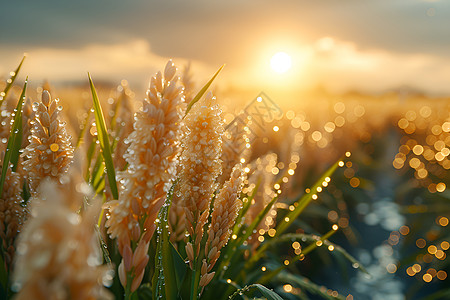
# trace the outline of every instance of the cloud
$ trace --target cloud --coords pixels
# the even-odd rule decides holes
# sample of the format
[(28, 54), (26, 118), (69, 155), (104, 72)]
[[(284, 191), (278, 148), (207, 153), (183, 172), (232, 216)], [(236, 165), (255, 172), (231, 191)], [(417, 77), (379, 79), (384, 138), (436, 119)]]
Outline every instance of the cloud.
[(353, 42), (334, 41), (332, 46), (324, 52), (316, 48), (312, 58), (314, 66), (311, 70), (311, 74), (318, 82), (322, 82), (329, 88), (334, 90), (343, 91), (357, 87), (362, 90), (375, 91), (386, 90), (390, 88), (398, 88), (405, 85), (413, 88), (440, 93), (450, 93), (448, 82), (450, 75), (450, 59), (427, 54), (414, 53), (408, 54), (391, 52), (381, 49), (361, 50)]
[[(87, 75), (89, 71), (94, 79), (115, 83), (119, 83), (121, 79), (125, 79), (140, 87), (147, 86), (149, 79), (159, 70), (163, 70), (169, 58), (157, 55), (152, 53), (150, 45), (146, 40), (133, 40), (128, 42), (109, 45), (99, 44), (93, 44), (87, 45), (79, 49), (64, 49), (40, 47), (33, 49), (28, 53), (26, 62), (23, 68), (22, 74), (27, 74), (32, 81), (42, 80), (46, 79), (53, 83), (86, 81)], [(193, 61), (195, 73), (204, 74), (210, 70), (201, 62)], [(185, 58), (173, 58), (173, 59), (178, 68), (182, 69), (188, 62)], [(9, 51), (0, 50), (0, 56), (5, 57), (14, 57), (18, 55)], [(7, 72), (6, 68), (0, 71)]]
[[(323, 83), (333, 87), (384, 88), (411, 83), (432, 88), (444, 83), (449, 74), (445, 66), (450, 59), (448, 34), (450, 7), (443, 1), (401, 0), (393, 2), (389, 0), (307, 1), (232, 0), (219, 2), (202, 0), (193, 1), (101, 0), (83, 0), (67, 2), (53, 0), (31, 1), (6, 1), (0, 13), (1, 42), (0, 72), (8, 72), (12, 57), (18, 57), (23, 52), (30, 52), (26, 65), (36, 77), (57, 80), (81, 79), (89, 69), (94, 75), (117, 80), (124, 78), (142, 83), (171, 56), (183, 61), (193, 60), (202, 78), (206, 78), (224, 63), (228, 64), (220, 82), (236, 85), (257, 85), (272, 80), (261, 66), (271, 58), (264, 48), (272, 44), (271, 51), (288, 51), (282, 48), (285, 44), (292, 48), (303, 64), (297, 78), (302, 78), (301, 86)], [(316, 42), (325, 37), (331, 37), (335, 43), (333, 50), (327, 54), (316, 49)]]

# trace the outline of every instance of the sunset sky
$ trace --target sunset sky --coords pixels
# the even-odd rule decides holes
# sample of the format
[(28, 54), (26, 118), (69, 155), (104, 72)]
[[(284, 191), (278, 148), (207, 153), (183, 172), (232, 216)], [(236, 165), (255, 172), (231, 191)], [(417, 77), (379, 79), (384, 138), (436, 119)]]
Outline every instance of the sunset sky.
[[(450, 1), (397, 0), (285, 1), (253, 0), (249, 1), (213, 1), (83, 0), (79, 1), (33, 0), (3, 1), (0, 11), (0, 76), (4, 77), (16, 66), (24, 52), (29, 53), (22, 75), (28, 74), (32, 82), (40, 82), (46, 79), (55, 84), (70, 81), (84, 81), (88, 70), (95, 79), (116, 82), (126, 78), (132, 86), (143, 87), (156, 70), (163, 68), (169, 57), (181, 68), (191, 60), (193, 72), (201, 85), (223, 64), (227, 64), (219, 80), (221, 86), (234, 89), (269, 90), (302, 90), (322, 86), (332, 91), (340, 92), (352, 89), (377, 92), (408, 86), (434, 93), (450, 93)], [(270, 58), (279, 51), (287, 53), (292, 58), (292, 68), (283, 74), (276, 73), (270, 66)]]

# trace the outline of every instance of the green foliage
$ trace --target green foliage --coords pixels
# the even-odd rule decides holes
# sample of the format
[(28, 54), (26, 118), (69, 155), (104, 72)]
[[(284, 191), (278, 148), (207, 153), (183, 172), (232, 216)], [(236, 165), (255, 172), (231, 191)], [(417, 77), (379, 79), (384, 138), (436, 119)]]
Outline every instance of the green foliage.
[(286, 282), (299, 287), (307, 291), (313, 295), (316, 295), (324, 299), (334, 300), (338, 299), (341, 300), (345, 300), (345, 297), (339, 295), (335, 297), (330, 295), (326, 292), (328, 290), (324, 287), (321, 287), (313, 283), (308, 279), (302, 276), (289, 273), (283, 272), (278, 275), (276, 279), (282, 282)]
[(174, 183), (169, 192), (166, 201), (161, 209), (158, 217), (159, 221), (157, 230), (158, 236), (158, 241), (156, 259), (156, 264), (155, 262), (156, 270), (154, 276), (157, 278), (152, 281), (157, 284), (153, 288), (154, 299), (164, 298), (165, 299), (176, 299), (179, 291), (182, 280), (182, 274), (186, 272), (181, 267), (180, 263), (175, 264), (174, 260), (177, 259), (177, 255), (174, 255), (173, 251), (175, 250), (169, 241), (168, 222), (168, 215), (169, 211), (174, 188), (176, 183)]
[(21, 143), (22, 131), (22, 109), (25, 98), (26, 89), (28, 82), (28, 77), (25, 81), (18, 103), (15, 109), (14, 119), (11, 130), (7, 145), (5, 156), (3, 160), (2, 167), (2, 171), (0, 181), (0, 198), (3, 192), (3, 188), (6, 177), (8, 167), (11, 162), (13, 172), (17, 167), (18, 160)]
[(282, 300), (282, 299), (278, 294), (264, 286), (260, 284), (252, 284), (236, 291), (236, 292), (229, 297), (229, 300), (235, 299), (238, 295), (248, 294), (252, 288), (258, 290), (266, 299), (271, 300)]
[(112, 158), (112, 153), (110, 145), (109, 136), (106, 127), (106, 125), (102, 109), (93, 82), (89, 73), (88, 74), (91, 92), (93, 97), (93, 103), (98, 136), (106, 168), (110, 188), (114, 199), (118, 199), (119, 196), (117, 186), (115, 175), (115, 171)]
[(224, 67), (226, 65), (222, 65), (218, 70), (213, 76), (203, 87), (192, 100), (188, 105), (185, 113), (185, 117), (188, 114), (192, 107), (196, 102), (198, 102), (208, 89), (214, 80), (220, 72)]
[(312, 197), (317, 189), (317, 188), (322, 186), (322, 184), (326, 178), (332, 175), (337, 168), (339, 163), (342, 160), (339, 160), (331, 166), (320, 178), (310, 189), (310, 192), (305, 194), (296, 201), (294, 205), (295, 209), (287, 214), (285, 218), (286, 221), (279, 224), (276, 229), (276, 236), (280, 235), (289, 228), (289, 227), (298, 217), (313, 199)]
[(0, 93), (0, 107), (2, 106), (3, 102), (6, 98), (18, 75), (26, 56), (24, 55), (21, 61), (15, 71), (13, 71), (11, 77), (7, 80), (6, 85), (2, 93)]

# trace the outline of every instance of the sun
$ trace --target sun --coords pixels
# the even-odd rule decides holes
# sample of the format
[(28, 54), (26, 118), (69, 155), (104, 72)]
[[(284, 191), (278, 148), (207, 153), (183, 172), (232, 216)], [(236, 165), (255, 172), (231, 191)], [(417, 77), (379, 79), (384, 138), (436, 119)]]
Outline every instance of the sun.
[(287, 53), (283, 52), (277, 52), (277, 53), (273, 55), (270, 61), (271, 66), (274, 71), (278, 73), (286, 73), (292, 66), (292, 62), (291, 58)]

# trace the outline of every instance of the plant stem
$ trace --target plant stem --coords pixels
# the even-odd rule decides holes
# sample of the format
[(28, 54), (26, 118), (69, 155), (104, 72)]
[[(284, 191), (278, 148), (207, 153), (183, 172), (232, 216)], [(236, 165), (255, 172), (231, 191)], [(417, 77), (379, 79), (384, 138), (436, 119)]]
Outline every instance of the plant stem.
[(191, 284), (191, 295), (190, 299), (193, 300), (197, 300), (198, 298), (198, 285), (197, 274), (196, 270), (193, 270), (193, 272)]
[(125, 289), (125, 300), (131, 300), (131, 294), (132, 296), (131, 288), (133, 277), (131, 274), (131, 272), (127, 272), (127, 283)]

